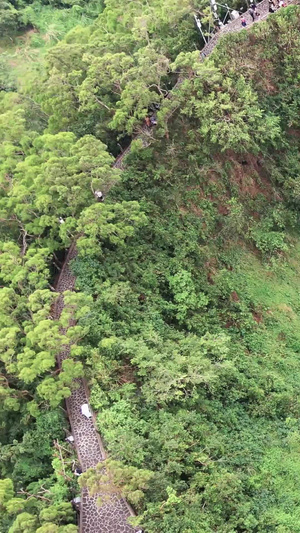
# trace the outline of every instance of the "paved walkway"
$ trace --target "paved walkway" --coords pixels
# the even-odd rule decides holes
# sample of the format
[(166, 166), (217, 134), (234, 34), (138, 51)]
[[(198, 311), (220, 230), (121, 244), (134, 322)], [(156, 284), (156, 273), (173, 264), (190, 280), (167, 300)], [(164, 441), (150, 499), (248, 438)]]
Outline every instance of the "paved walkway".
[[(96, 430), (94, 418), (88, 419), (81, 414), (81, 405), (88, 402), (88, 393), (84, 379), (76, 379), (77, 387), (66, 402), (68, 414), (78, 456), (83, 471), (95, 466), (105, 459), (105, 454), (101, 439)], [(124, 500), (113, 497), (110, 501), (99, 508), (96, 503), (97, 496), (93, 497), (89, 496), (87, 490), (83, 490), (82, 495), (80, 518), (80, 532), (89, 533), (133, 533), (137, 530), (127, 523), (127, 518), (133, 514), (130, 508)], [(75, 285), (75, 278), (72, 274), (69, 267), (69, 263), (77, 255), (75, 243), (70, 248), (56, 286), (56, 292), (61, 293), (67, 290), (73, 290)], [(54, 318), (58, 319), (63, 309), (63, 297), (62, 294), (59, 298), (54, 310)], [(59, 364), (65, 359), (69, 357), (70, 351), (70, 347), (66, 345), (58, 355), (58, 360)]]
[[(81, 413), (80, 406), (84, 403), (88, 403), (88, 393), (85, 381), (81, 379), (77, 380), (78, 387), (67, 401), (68, 414), (78, 456), (83, 471), (98, 464), (106, 458), (101, 438), (97, 432), (94, 419), (86, 419)], [(85, 489), (82, 496), (80, 519), (80, 533), (133, 533), (138, 531), (127, 524), (127, 518), (134, 513), (123, 499), (114, 498), (100, 508), (96, 504), (96, 497), (91, 497)], [(75, 279), (70, 270), (69, 263), (77, 254), (75, 242), (68, 253), (56, 286), (56, 292), (61, 293), (67, 290), (73, 290), (75, 285)], [(201, 52), (202, 59), (206, 58), (212, 51), (221, 37), (225, 34), (240, 31), (242, 28), (240, 18), (223, 27), (210, 41)], [(263, 20), (268, 16), (268, 0), (263, 0), (257, 7), (261, 15), (256, 22)], [(150, 130), (144, 125), (137, 137), (141, 138), (146, 147), (149, 141)], [(130, 146), (115, 160), (114, 168), (123, 168), (124, 159), (130, 151)], [(59, 296), (53, 316), (58, 319), (63, 309), (63, 296)], [(66, 345), (58, 355), (59, 365), (64, 358), (69, 358), (70, 347)], [(250, 15), (246, 13), (247, 29), (253, 24)], [(288, 4), (298, 3), (299, 0), (289, 0)]]

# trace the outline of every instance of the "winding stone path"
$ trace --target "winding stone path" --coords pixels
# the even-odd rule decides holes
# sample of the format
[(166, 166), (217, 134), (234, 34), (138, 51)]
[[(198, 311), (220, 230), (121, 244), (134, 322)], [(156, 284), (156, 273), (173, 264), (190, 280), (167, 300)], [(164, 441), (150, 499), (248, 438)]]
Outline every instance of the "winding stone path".
[[(68, 414), (78, 456), (83, 471), (95, 466), (106, 458), (103, 445), (100, 437), (96, 429), (95, 419), (88, 419), (81, 414), (81, 405), (88, 402), (88, 393), (85, 381), (77, 378), (76, 383), (77, 387), (66, 402)], [(80, 518), (80, 532), (89, 533), (133, 533), (138, 531), (127, 523), (127, 518), (133, 515), (133, 512), (125, 500), (113, 497), (106, 503), (99, 508), (96, 503), (98, 495), (91, 497), (86, 489), (83, 489), (82, 496)], [(75, 285), (75, 279), (69, 267), (70, 261), (75, 258), (77, 253), (75, 243), (73, 243), (68, 253), (56, 285), (56, 290), (60, 295), (54, 309), (54, 318), (58, 319), (64, 307), (63, 297), (62, 293), (67, 290), (73, 290)], [(70, 345), (65, 345), (57, 356), (59, 364), (70, 355)]]
[[(88, 419), (81, 414), (80, 406), (88, 401), (88, 391), (84, 379), (77, 379), (77, 388), (66, 402), (71, 427), (79, 460), (83, 471), (98, 464), (105, 459), (105, 451), (100, 437), (96, 430), (95, 418)], [(96, 503), (97, 496), (91, 497), (85, 488), (82, 493), (80, 520), (80, 533), (137, 533), (137, 529), (130, 526), (127, 522), (128, 517), (134, 514), (132, 510), (125, 500), (113, 496), (108, 503), (99, 508)], [(56, 286), (56, 291), (60, 294), (54, 310), (54, 318), (58, 319), (64, 307), (63, 297), (62, 293), (67, 290), (73, 290), (75, 285), (75, 279), (69, 267), (70, 261), (77, 256), (76, 243), (73, 243), (67, 255)], [(201, 52), (201, 57), (203, 61), (212, 51), (221, 37), (226, 34), (242, 30), (240, 18), (224, 26), (208, 43)], [(248, 13), (244, 15), (247, 21), (247, 29), (253, 25), (265, 19), (269, 13), (269, 5), (268, 0), (264, 0), (257, 5), (260, 16), (254, 23)], [(150, 132), (148, 126), (143, 126), (136, 138), (141, 138), (145, 146), (149, 145)], [(114, 167), (123, 169), (124, 165), (124, 160), (130, 151), (130, 145), (115, 161)], [(70, 355), (70, 346), (63, 346), (57, 357), (59, 364)], [(287, 4), (297, 4), (300, 0), (287, 0)], [(179, 80), (173, 90), (181, 84)]]

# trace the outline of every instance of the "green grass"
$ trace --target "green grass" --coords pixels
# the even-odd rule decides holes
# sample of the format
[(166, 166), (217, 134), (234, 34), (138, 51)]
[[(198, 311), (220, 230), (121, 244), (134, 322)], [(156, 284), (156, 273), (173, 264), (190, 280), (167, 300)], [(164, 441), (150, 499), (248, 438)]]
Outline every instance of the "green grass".
[(300, 343), (300, 241), (296, 240), (290, 249), (287, 258), (283, 261), (272, 265), (272, 271), (267, 264), (262, 262), (255, 254), (242, 250), (238, 266), (231, 274), (231, 280), (241, 300), (251, 304), (252, 308), (262, 313), (263, 321), (273, 324), (275, 329), (291, 332), (298, 337)]
[(4, 79), (7, 86), (7, 79), (12, 86), (17, 88), (22, 91), (22, 88), (26, 87), (27, 81), (33, 77), (34, 73), (43, 71), (44, 59), (48, 50), (64, 37), (71, 29), (79, 25), (86, 26), (92, 23), (102, 9), (101, 2), (90, 2), (85, 9), (79, 6), (75, 6), (65, 9), (58, 9), (48, 5), (42, 5), (38, 3), (34, 3), (23, 10), (23, 22), (31, 28), (19, 32), (12, 36), (4, 36), (0, 37), (0, 80)]
[(292, 386), (292, 376), (298, 375), (300, 346), (300, 240), (293, 238), (289, 251), (284, 259), (279, 259), (271, 263), (261, 261), (260, 257), (252, 251), (241, 248), (236, 256), (232, 271), (224, 269), (215, 277), (215, 284), (212, 288), (212, 296), (216, 290), (220, 297), (218, 314), (221, 320), (221, 327), (225, 327), (236, 345), (238, 360), (241, 356), (241, 345), (245, 351), (242, 357), (245, 370), (253, 360), (259, 365), (257, 376), (259, 380), (259, 366), (263, 368), (281, 382), (283, 379)]
[(267, 307), (275, 311), (280, 306), (284, 305), (293, 307), (295, 311), (300, 311), (300, 299), (299, 301), (300, 289), (299, 285), (300, 279), (300, 242), (296, 241), (290, 250), (287, 259), (281, 263), (278, 262), (272, 271), (253, 254), (249, 253), (245, 253), (242, 257), (239, 267), (239, 274), (247, 284), (247, 291), (256, 305), (262, 304)]

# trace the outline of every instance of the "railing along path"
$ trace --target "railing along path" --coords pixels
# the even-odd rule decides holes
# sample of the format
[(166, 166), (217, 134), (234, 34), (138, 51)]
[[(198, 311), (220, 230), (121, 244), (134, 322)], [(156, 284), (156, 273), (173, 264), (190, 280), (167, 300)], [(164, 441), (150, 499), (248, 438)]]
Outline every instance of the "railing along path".
[[(83, 379), (76, 379), (77, 387), (66, 401), (68, 414), (78, 456), (83, 471), (95, 466), (105, 459), (105, 453), (101, 438), (96, 429), (95, 418), (88, 419), (81, 414), (81, 405), (87, 403), (89, 399), (87, 386)], [(80, 517), (80, 533), (137, 533), (137, 530), (128, 524), (127, 520), (129, 516), (133, 515), (133, 511), (123, 498), (112, 497), (109, 502), (98, 508), (96, 502), (97, 496), (90, 496), (85, 488), (82, 493)], [(56, 285), (56, 291), (60, 294), (54, 310), (54, 318), (58, 319), (64, 307), (63, 292), (67, 290), (73, 290), (75, 286), (75, 278), (70, 269), (70, 261), (75, 258), (77, 254), (75, 241), (69, 250)], [(242, 30), (240, 17), (226, 25), (217, 33), (211, 39), (201, 51), (201, 56), (203, 60), (210, 55), (220, 38), (224, 35)], [(264, 0), (256, 6), (261, 16), (253, 23), (249, 13), (244, 13), (247, 23), (246, 29), (263, 20), (269, 15), (269, 0)], [(70, 345), (65, 345), (56, 357), (60, 366), (62, 361), (70, 356)], [(115, 160), (114, 167), (122, 169), (124, 165), (124, 160), (130, 151), (131, 145)], [(145, 125), (135, 139), (140, 138), (146, 147), (149, 142), (149, 128)], [(297, 4), (299, 0), (288, 0), (286, 4)], [(182, 80), (180, 80), (173, 89), (179, 86)]]

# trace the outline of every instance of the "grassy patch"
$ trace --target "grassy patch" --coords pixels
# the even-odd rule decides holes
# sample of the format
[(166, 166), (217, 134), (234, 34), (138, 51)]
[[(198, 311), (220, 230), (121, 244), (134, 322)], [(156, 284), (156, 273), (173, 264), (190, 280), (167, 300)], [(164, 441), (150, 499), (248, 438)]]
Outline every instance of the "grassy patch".
[(0, 38), (0, 67), (1, 71), (0, 78), (2, 84), (6, 87), (16, 87), (21, 91), (33, 76), (43, 71), (44, 58), (48, 50), (64, 37), (70, 30), (76, 26), (86, 26), (92, 23), (92, 22), (102, 10), (102, 3), (91, 3), (84, 9), (78, 5), (67, 9), (56, 9), (49, 5), (42, 5), (38, 3), (34, 3), (24, 9), (22, 17), (27, 28), (10, 36), (7, 35)]

